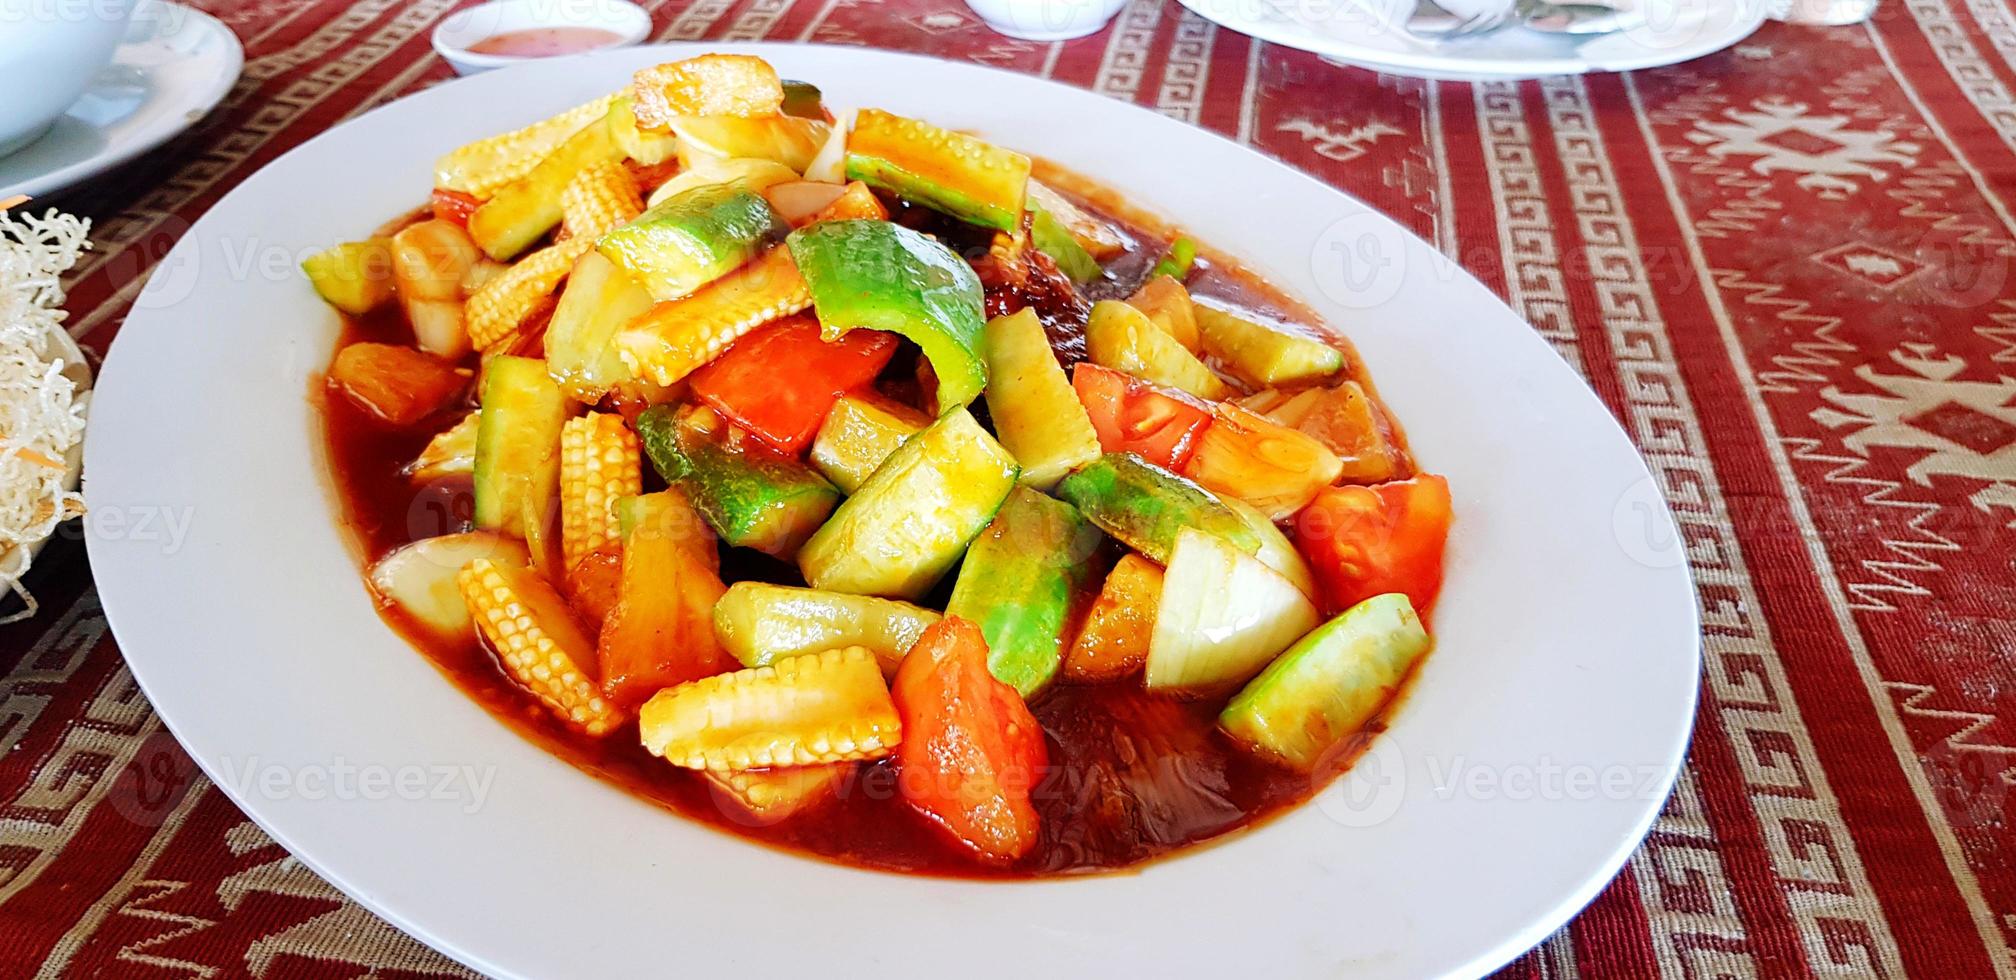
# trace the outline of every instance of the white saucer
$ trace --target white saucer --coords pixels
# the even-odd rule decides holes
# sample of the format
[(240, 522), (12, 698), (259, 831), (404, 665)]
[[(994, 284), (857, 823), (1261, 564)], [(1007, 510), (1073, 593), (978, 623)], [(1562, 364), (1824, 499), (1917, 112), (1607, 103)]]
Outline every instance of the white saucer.
[[(1454, 80), (1505, 80), (1601, 72), (1620, 72), (1678, 63), (1726, 49), (1753, 33), (1766, 20), (1767, 0), (1638, 0), (1646, 16), (1640, 24), (1610, 34), (1578, 37), (1547, 34), (1511, 27), (1476, 36), (1441, 42), (1419, 40), (1394, 27), (1414, 8), (1414, 0), (1178, 0), (1201, 17), (1263, 40), (1318, 53), (1329, 60), (1405, 76)], [(1460, 11), (1472, 5), (1453, 0), (1443, 6)]]
[(18, 152), (0, 158), (0, 200), (16, 195), (42, 196), (98, 174), (159, 145), (193, 125), (220, 102), (238, 77), (243, 63), (243, 48), (234, 34), (215, 17), (182, 5), (161, 0), (144, 4), (136, 12), (128, 39), (80, 100), (43, 137)]

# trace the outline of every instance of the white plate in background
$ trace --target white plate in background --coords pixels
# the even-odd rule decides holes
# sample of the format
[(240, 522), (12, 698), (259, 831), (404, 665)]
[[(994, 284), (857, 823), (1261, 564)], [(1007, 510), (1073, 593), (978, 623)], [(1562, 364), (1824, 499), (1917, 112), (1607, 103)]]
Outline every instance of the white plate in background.
[(199, 122), (230, 90), (242, 70), (243, 50), (237, 38), (221, 21), (199, 10), (163, 0), (141, 5), (135, 12), (128, 38), (83, 96), (43, 137), (19, 151), (0, 158), (0, 200), (17, 195), (43, 196), (97, 175), (163, 143)]
[[(1178, 0), (1200, 17), (1270, 42), (1317, 53), (1333, 60), (1396, 75), (1459, 80), (1503, 80), (1642, 69), (1691, 60), (1728, 48), (1752, 34), (1766, 20), (1767, 0), (1634, 0), (1646, 17), (1628, 29), (1604, 35), (1571, 36), (1547, 34), (1511, 27), (1468, 37), (1435, 42), (1416, 38), (1395, 27), (1415, 8), (1415, 0)], [(1465, 11), (1480, 3), (1495, 4), (1512, 0), (1447, 0), (1446, 9)]]

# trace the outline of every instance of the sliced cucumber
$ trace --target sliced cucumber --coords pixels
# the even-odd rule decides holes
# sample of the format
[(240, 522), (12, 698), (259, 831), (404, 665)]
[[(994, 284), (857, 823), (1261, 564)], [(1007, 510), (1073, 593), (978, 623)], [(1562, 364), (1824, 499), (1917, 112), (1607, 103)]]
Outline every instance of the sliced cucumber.
[(994, 146), (977, 138), (875, 109), (859, 111), (847, 142), (846, 176), (978, 225), (1012, 233), (1018, 229), (1024, 212), (1031, 162), (1027, 156)]
[(988, 381), (984, 350), (984, 295), (977, 275), (970, 265), (937, 240), (884, 220), (823, 221), (790, 233), (787, 243), (813, 298), (815, 312), (829, 341), (858, 327), (902, 334), (918, 344), (937, 378), (938, 415), (964, 407), (981, 394)]
[(784, 78), (781, 82), (784, 95), (780, 110), (784, 115), (823, 120), (827, 117), (821, 91), (814, 83)]
[(1177, 388), (1211, 401), (1231, 396), (1233, 390), (1173, 336), (1159, 327), (1141, 310), (1121, 301), (1107, 300), (1094, 303), (1086, 328), (1087, 356), (1094, 363), (1150, 381)]
[(614, 385), (634, 376), (624, 365), (612, 342), (616, 331), (652, 306), (651, 295), (600, 253), (590, 251), (576, 261), (546, 331), (544, 345), (549, 371), (570, 397), (594, 405)]
[(543, 360), (501, 354), (488, 360), (484, 367), (474, 469), (474, 523), (533, 542), (552, 519), (558, 486), (560, 431), (570, 412), (570, 403), (549, 375)]
[(1070, 230), (1050, 212), (1031, 201), (1030, 207), (1031, 223), (1030, 230), (1031, 244), (1053, 260), (1059, 269), (1074, 281), (1082, 285), (1100, 277), (1102, 270), (1098, 263), (1072, 235)]
[(732, 546), (752, 548), (788, 560), (830, 514), (841, 497), (832, 485), (797, 461), (768, 450), (708, 409), (694, 407), (678, 413), (669, 406), (658, 406), (640, 414), (636, 426), (647, 455), (664, 480), (681, 488), (715, 533)]
[(758, 192), (733, 183), (698, 186), (673, 195), (632, 222), (600, 237), (596, 248), (661, 301), (679, 298), (743, 264), (789, 230)]
[(1127, 251), (1127, 245), (1113, 227), (1106, 222), (1089, 214), (1070, 199), (1033, 177), (1027, 185), (1027, 199), (1031, 212), (1039, 208), (1049, 213), (1071, 234), (1075, 241), (1095, 260), (1111, 259)]
[(1318, 770), (1333, 749), (1364, 728), (1391, 699), (1417, 661), (1431, 648), (1431, 640), (1405, 594), (1391, 593), (1366, 599), (1296, 642), (1229, 702), (1218, 719), (1224, 730), (1236, 740), (1297, 770)]
[(938, 612), (898, 600), (742, 581), (731, 586), (714, 608), (714, 630), (719, 643), (746, 667), (760, 667), (788, 657), (859, 645), (873, 651), (886, 676), (892, 676), (906, 653), (929, 626), (941, 618)]
[(1244, 520), (1219, 498), (1198, 485), (1129, 454), (1107, 454), (1067, 476), (1056, 488), (1059, 497), (1070, 503), (1101, 529), (1154, 561), (1167, 564), (1181, 531), (1189, 527), (1219, 536), (1247, 555), (1259, 553), (1263, 543)]
[(986, 394), (989, 411), (1002, 444), (1022, 464), (1021, 482), (1047, 492), (1068, 472), (1099, 457), (1101, 450), (1097, 432), (1057, 359), (1034, 309), (1026, 308), (1016, 313), (994, 318), (986, 324), (987, 369), (992, 380)]
[(853, 494), (904, 441), (927, 427), (931, 420), (907, 407), (873, 395), (849, 395), (838, 400), (830, 410), (816, 436), (810, 454), (812, 464), (844, 493)]
[(1013, 489), (992, 521), (968, 549), (946, 612), (979, 625), (988, 643), (990, 672), (1028, 698), (1052, 681), (1062, 661), (1068, 621), (1095, 568), (1092, 559), (1102, 535), (1071, 506), (1021, 485)]
[(823, 590), (911, 599), (922, 596), (957, 562), (971, 540), (985, 528), (1015, 484), (1018, 468), (1013, 458), (963, 409), (954, 411), (903, 444), (802, 548), (798, 562), (809, 584)]
[(528, 175), (507, 185), (471, 214), (467, 225), (470, 236), (493, 259), (504, 262), (518, 255), (562, 222), (561, 195), (568, 183), (583, 169), (596, 163), (620, 161), (623, 155), (607, 125), (590, 125), (576, 132), (537, 165)]
[(486, 530), (428, 538), (409, 543), (382, 557), (372, 565), (368, 579), (375, 593), (384, 601), (404, 611), (420, 626), (446, 636), (473, 635), (473, 625), (457, 582), (457, 573), (473, 559), (484, 558), (501, 563), (522, 566), (530, 563), (525, 544), (514, 538)]
[(1331, 344), (1285, 324), (1265, 325), (1225, 309), (1200, 302), (1193, 304), (1203, 350), (1228, 368), (1233, 375), (1255, 386), (1272, 386), (1319, 380), (1334, 375), (1344, 367), (1344, 354)]
[(1187, 528), (1180, 533), (1167, 565), (1146, 667), (1146, 685), (1152, 689), (1213, 690), (1245, 682), (1265, 667), (1273, 658), (1320, 622), (1318, 610), (1301, 591), (1267, 566), (1215, 535)]
[(359, 242), (343, 243), (309, 257), (302, 262), (302, 267), (318, 294), (327, 302), (345, 313), (360, 316), (391, 300), (396, 293), (389, 240), (374, 238)]

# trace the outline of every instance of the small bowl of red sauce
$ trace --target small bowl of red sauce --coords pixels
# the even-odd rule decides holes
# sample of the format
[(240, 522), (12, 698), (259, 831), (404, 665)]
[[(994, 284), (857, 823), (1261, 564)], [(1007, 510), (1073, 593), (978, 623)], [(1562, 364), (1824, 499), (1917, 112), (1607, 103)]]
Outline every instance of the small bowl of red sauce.
[(578, 54), (587, 51), (638, 44), (651, 33), (650, 15), (639, 6), (622, 0), (498, 0), (461, 11), (443, 20), (432, 34), (432, 46), (461, 76), (535, 59)]

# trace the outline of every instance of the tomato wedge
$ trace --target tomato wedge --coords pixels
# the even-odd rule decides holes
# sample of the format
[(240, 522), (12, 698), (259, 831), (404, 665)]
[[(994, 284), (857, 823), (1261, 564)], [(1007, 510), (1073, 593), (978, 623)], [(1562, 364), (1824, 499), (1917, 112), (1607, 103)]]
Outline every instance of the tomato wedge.
[(473, 196), (463, 192), (442, 188), (435, 188), (430, 201), (434, 218), (445, 221), (466, 229), (469, 217), (482, 203)]
[(1181, 390), (1166, 388), (1090, 362), (1081, 362), (1072, 369), (1072, 386), (1089, 414), (1104, 452), (1133, 452), (1148, 461), (1171, 471), (1180, 470), (1194, 452), (1202, 434), (1212, 421), (1209, 404)]
[(1014, 688), (994, 678), (988, 668), (988, 647), (978, 625), (949, 615), (925, 631), (903, 660), (891, 689), (904, 731), (896, 753), (900, 788), (911, 804), (986, 861), (1006, 865), (1029, 853), (1039, 839), (1039, 818), (1030, 796), (1049, 760), (1044, 733)]
[(1427, 612), (1442, 583), (1444, 549), (1452, 517), (1452, 503), (1447, 481), (1441, 476), (1420, 475), (1411, 479), (1368, 486), (1343, 486), (1326, 489), (1292, 519), (1295, 541), (1314, 571), (1331, 613), (1342, 611), (1371, 596), (1395, 592), (1406, 593), (1418, 611)]
[(808, 317), (793, 317), (762, 329), (736, 342), (729, 350), (691, 376), (691, 391), (695, 396), (773, 448), (795, 456), (811, 442), (834, 402), (842, 395), (868, 385), (896, 353), (896, 336), (871, 330), (854, 330), (836, 342), (822, 341), (817, 322)]

